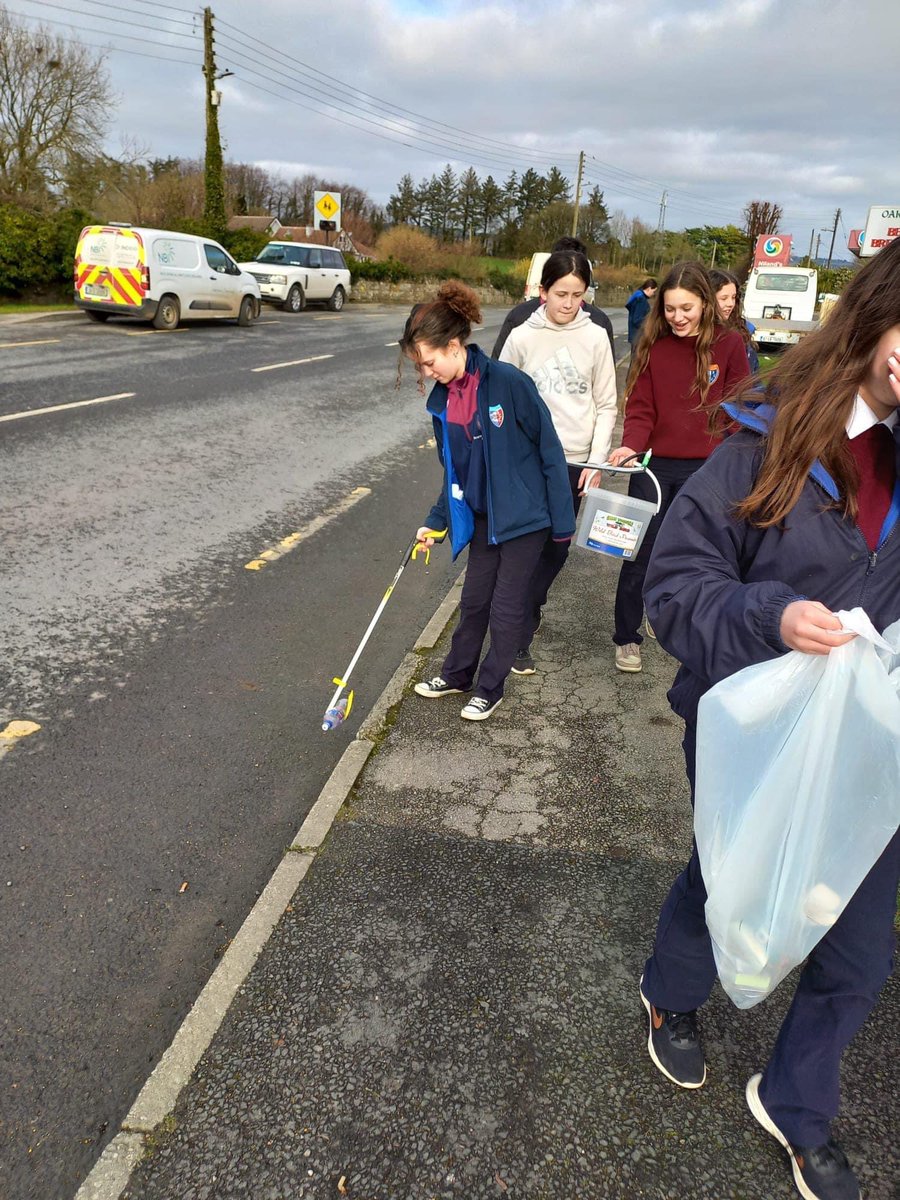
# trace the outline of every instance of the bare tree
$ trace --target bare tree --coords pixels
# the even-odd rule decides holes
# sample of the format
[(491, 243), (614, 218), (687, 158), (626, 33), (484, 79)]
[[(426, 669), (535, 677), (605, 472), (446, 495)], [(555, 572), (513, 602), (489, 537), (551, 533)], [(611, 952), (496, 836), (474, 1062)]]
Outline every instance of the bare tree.
[(772, 234), (776, 233), (783, 214), (783, 210), (779, 203), (755, 200), (748, 203), (743, 210), (744, 224), (744, 230), (750, 241), (751, 250), (755, 245), (757, 238), (765, 234)]
[(70, 161), (100, 156), (105, 128), (114, 99), (102, 56), (84, 46), (53, 35), (44, 26), (34, 31), (15, 22), (5, 7), (0, 6), (0, 198), (39, 207), (63, 190)]

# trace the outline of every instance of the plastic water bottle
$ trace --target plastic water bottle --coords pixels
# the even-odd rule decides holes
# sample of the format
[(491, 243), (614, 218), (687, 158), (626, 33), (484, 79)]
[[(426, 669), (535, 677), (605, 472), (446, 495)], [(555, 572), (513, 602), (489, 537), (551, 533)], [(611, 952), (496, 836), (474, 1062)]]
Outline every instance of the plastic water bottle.
[(327, 710), (324, 715), (322, 726), (322, 730), (327, 732), (340, 725), (346, 717), (348, 702), (347, 698), (343, 697), (338, 702), (336, 706)]

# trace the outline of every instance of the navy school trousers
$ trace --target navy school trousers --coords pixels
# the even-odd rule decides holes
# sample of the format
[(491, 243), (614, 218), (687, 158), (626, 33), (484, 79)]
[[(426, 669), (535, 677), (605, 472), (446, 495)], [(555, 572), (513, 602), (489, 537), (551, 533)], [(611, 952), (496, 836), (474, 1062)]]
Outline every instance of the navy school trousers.
[(472, 688), (485, 636), (490, 627), (490, 646), (479, 671), (475, 693), (492, 702), (503, 696), (505, 682), (523, 642), (530, 607), (531, 581), (548, 533), (545, 528), (495, 545), (489, 544), (487, 516), (476, 513), (473, 536), (468, 549), (468, 561), (460, 602), (459, 619), (441, 673), (446, 682), (465, 690)]
[[(900, 834), (898, 830), (841, 915), (808, 957), (761, 1083), (760, 1096), (772, 1120), (795, 1146), (819, 1146), (830, 1137), (830, 1123), (838, 1113), (840, 1101), (839, 1072), (842, 1053), (876, 1004), (880, 992), (891, 972), (895, 938), (893, 928), (900, 871)], [(643, 992), (652, 1005), (682, 1013), (700, 1007), (709, 996), (717, 976), (704, 910), (706, 894), (695, 843), (687, 866), (674, 883), (660, 913), (654, 950), (644, 969)], [(683, 744), (693, 804), (696, 739), (695, 726), (687, 727)]]

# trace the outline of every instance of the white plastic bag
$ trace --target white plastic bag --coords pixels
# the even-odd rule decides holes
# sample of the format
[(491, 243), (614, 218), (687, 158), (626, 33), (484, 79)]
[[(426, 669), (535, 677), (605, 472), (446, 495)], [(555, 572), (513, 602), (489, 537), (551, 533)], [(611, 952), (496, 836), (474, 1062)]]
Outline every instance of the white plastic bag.
[(879, 636), (861, 608), (837, 614), (844, 628), (859, 633), (851, 642), (821, 657), (793, 651), (776, 660), (752, 666), (719, 683), (701, 699), (698, 716), (695, 833), (707, 893), (706, 918), (721, 983), (738, 1008), (749, 1008), (769, 994), (797, 964), (801, 963), (836, 920), (900, 824), (900, 621)]

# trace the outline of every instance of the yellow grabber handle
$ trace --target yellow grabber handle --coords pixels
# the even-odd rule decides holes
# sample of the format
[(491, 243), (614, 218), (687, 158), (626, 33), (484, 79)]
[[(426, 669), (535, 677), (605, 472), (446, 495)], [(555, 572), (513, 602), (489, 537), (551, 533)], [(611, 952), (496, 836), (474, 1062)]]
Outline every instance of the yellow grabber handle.
[[(424, 553), (426, 566), (430, 563), (430, 551), (431, 547), (423, 546), (421, 542), (417, 542), (413, 548), (411, 556), (415, 560), (420, 550)], [(438, 531), (429, 529), (426, 536), (432, 538), (434, 542), (440, 544), (447, 537), (448, 529)]]
[[(355, 691), (352, 688), (347, 695), (347, 707), (344, 715), (345, 717), (349, 716), (352, 708)], [(332, 681), (340, 690), (347, 686), (346, 681), (342, 678), (334, 677)]]

